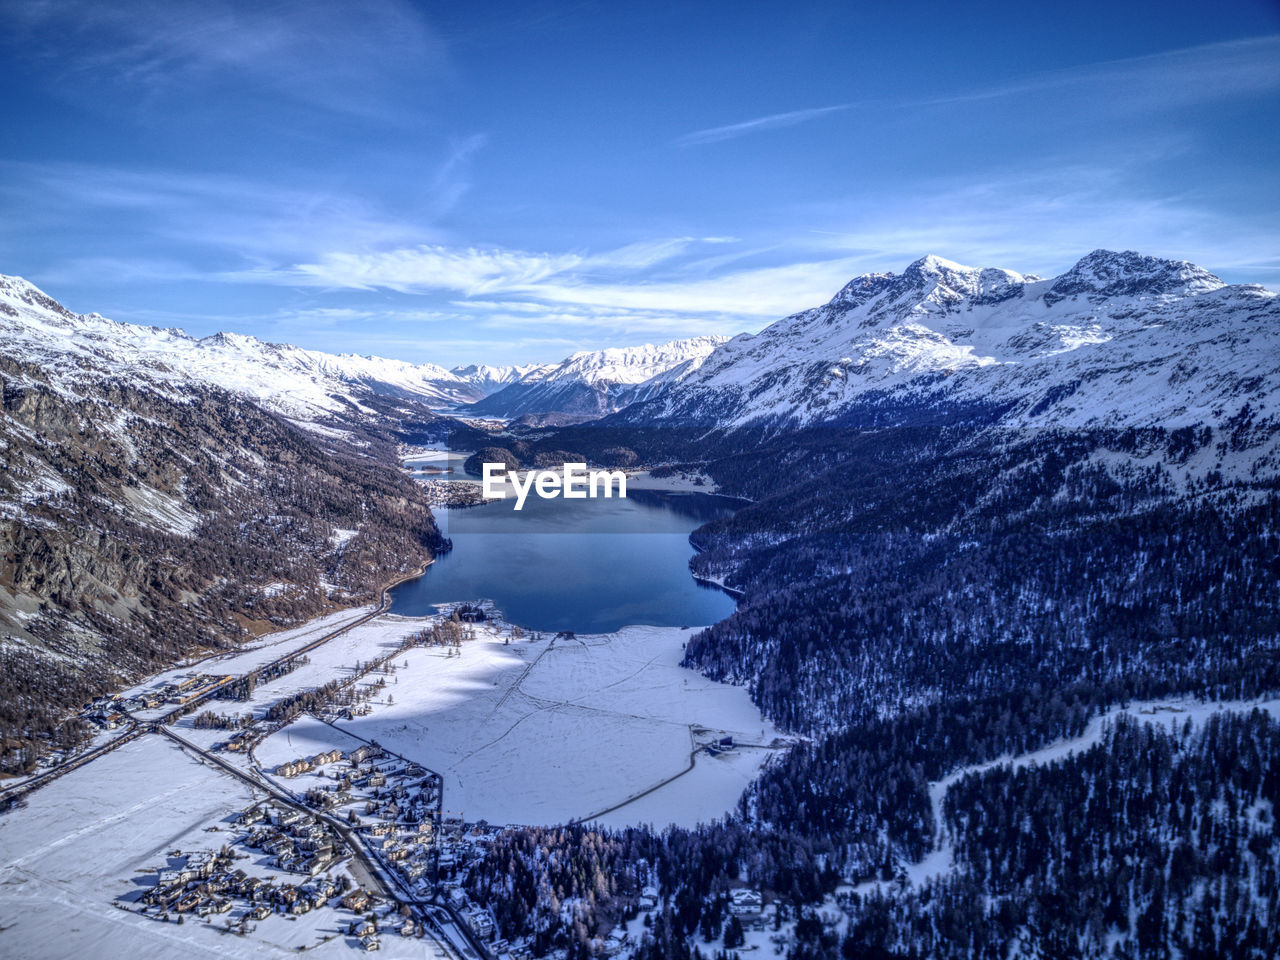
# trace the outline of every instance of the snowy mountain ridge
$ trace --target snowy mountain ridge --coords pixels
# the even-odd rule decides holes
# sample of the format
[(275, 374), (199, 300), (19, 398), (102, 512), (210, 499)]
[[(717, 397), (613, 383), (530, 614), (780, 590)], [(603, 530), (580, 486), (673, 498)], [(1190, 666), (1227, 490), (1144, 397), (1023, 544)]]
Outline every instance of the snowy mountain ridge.
[(473, 405), (469, 410), (477, 414), (504, 417), (551, 413), (597, 416), (619, 410), (638, 400), (654, 395), (648, 384), (661, 384), (662, 389), (695, 371), (717, 347), (727, 342), (727, 338), (719, 336), (700, 336), (661, 343), (574, 353), (560, 363), (537, 367), (510, 385)]
[[(67, 389), (87, 371), (139, 378), (179, 398), (186, 383), (213, 385), (250, 398), (273, 412), (307, 423), (368, 410), (364, 401), (370, 396), (414, 399), (438, 408), (466, 406), (516, 386), (520, 395), (534, 394), (518, 412), (502, 416), (574, 406), (563, 394), (615, 394), (615, 400), (591, 409), (596, 415), (621, 408), (633, 400), (622, 388), (637, 386), (676, 367), (691, 372), (725, 337), (698, 337), (661, 344), (578, 352), (558, 363), (515, 365), (470, 364), (447, 370), (439, 365), (352, 354), (335, 354), (265, 341), (246, 334), (223, 332), (197, 339), (180, 329), (137, 325), (112, 320), (95, 313), (77, 315), (24, 278), (0, 275), (0, 332), (8, 354), (48, 369)], [(560, 395), (546, 407), (536, 398)], [(497, 409), (509, 407), (509, 396)]]
[(453, 367), (449, 372), (465, 382), (474, 384), (488, 394), (519, 380), (546, 365), (539, 364), (509, 365), (496, 366), (485, 364), (470, 364)]
[(1008, 426), (1178, 426), (1217, 422), (1251, 404), (1256, 411), (1270, 409), (1280, 391), (1280, 298), (1259, 285), (1229, 285), (1193, 263), (1097, 249), (1059, 277), (1046, 279), (1005, 269), (967, 267), (933, 255), (918, 259), (900, 273), (871, 273), (854, 278), (825, 305), (780, 319), (756, 335), (741, 335), (719, 347), (692, 373), (621, 416), (634, 423), (695, 422), (733, 429), (751, 425), (793, 426), (873, 420), (902, 409), (985, 410)]
[(560, 363), (535, 369), (520, 380), (524, 383), (543, 383), (568, 380), (589, 383), (606, 382), (614, 384), (639, 384), (689, 361), (705, 359), (715, 348), (729, 339), (722, 336), (702, 336), (675, 340), (659, 344), (643, 344), (638, 346), (576, 352)]
[(248, 397), (276, 413), (303, 421), (325, 419), (347, 410), (362, 408), (361, 399), (371, 394), (416, 399), (431, 405), (451, 405), (475, 401), (523, 368), (476, 367), (453, 372), (436, 365), (352, 354), (334, 354), (264, 341), (248, 335), (224, 332), (197, 339), (180, 329), (136, 325), (111, 320), (96, 313), (77, 315), (23, 278), (0, 275), (0, 332), (6, 352), (22, 360), (39, 364), (54, 374), (54, 381), (69, 388), (87, 370), (140, 378), (179, 396), (186, 381), (214, 385)]

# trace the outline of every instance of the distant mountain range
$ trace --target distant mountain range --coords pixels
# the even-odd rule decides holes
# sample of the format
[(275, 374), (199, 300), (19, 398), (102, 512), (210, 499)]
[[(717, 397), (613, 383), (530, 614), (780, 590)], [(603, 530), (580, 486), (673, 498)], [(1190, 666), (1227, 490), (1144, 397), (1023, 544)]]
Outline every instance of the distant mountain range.
[(400, 402), (475, 416), (508, 419), (554, 416), (583, 420), (619, 413), (617, 421), (634, 424), (693, 423), (725, 429), (758, 426), (774, 429), (819, 423), (875, 425), (902, 419), (984, 417), (1017, 426), (1182, 425), (1221, 421), (1248, 404), (1255, 415), (1267, 414), (1280, 385), (1280, 297), (1258, 285), (1229, 285), (1193, 263), (1098, 249), (1060, 276), (1046, 279), (1005, 269), (968, 267), (934, 256), (922, 257), (900, 273), (870, 273), (854, 278), (825, 305), (780, 319), (759, 333), (727, 338), (708, 336), (574, 354), (557, 364), (444, 367), (351, 354), (335, 355), (225, 332), (198, 339), (178, 330), (122, 324), (95, 314), (76, 315), (22, 278), (0, 276), (0, 333), (5, 353), (39, 365), (69, 389), (87, 371), (133, 376), (177, 397), (194, 384), (209, 384), (238, 394), (303, 424), (358, 422)]
[(225, 332), (197, 339), (178, 329), (136, 325), (114, 321), (97, 314), (77, 315), (23, 278), (0, 275), (0, 350), (43, 366), (68, 386), (87, 370), (136, 377), (176, 396), (193, 384), (218, 386), (258, 403), (268, 410), (304, 423), (323, 423), (372, 413), (370, 400), (403, 401), (480, 416), (512, 419), (531, 414), (605, 415), (652, 394), (640, 387), (661, 374), (664, 386), (694, 370), (726, 338), (705, 336), (659, 344), (576, 353), (559, 363), (498, 366), (477, 363), (446, 369), (438, 365), (351, 354), (332, 354)]
[(494, 366), (483, 364), (472, 364), (452, 368), (449, 372), (458, 379), (477, 388), (485, 396), (519, 380), (530, 373), (543, 368), (541, 364)]
[(663, 390), (696, 371), (715, 348), (727, 341), (725, 337), (703, 336), (653, 345), (577, 352), (560, 363), (537, 367), (467, 409), (469, 413), (508, 419), (541, 414), (558, 414), (597, 417), (620, 410), (652, 395), (655, 389)]

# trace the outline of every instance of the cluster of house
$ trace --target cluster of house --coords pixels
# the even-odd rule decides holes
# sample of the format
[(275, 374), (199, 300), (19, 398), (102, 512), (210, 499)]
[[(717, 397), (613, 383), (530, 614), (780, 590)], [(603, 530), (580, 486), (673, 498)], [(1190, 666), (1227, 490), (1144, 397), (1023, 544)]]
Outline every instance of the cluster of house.
[(228, 740), (215, 743), (212, 749), (249, 753), (266, 735), (265, 731), (260, 730), (253, 726), (249, 726), (233, 734)]
[(272, 865), (281, 870), (315, 876), (327, 869), (346, 850), (342, 842), (327, 825), (302, 812), (272, 804), (253, 807), (241, 814), (240, 825), (247, 827), (263, 824), (250, 832), (243, 842), (248, 847), (262, 850), (273, 857)]
[[(363, 744), (344, 754), (335, 749), (281, 763), (275, 769), (276, 776), (293, 779), (308, 773), (319, 779), (309, 780), (301, 798), (312, 808), (326, 811), (352, 805), (349, 815), (362, 834), (368, 851), (390, 869), (394, 869), (411, 884), (422, 884), (424, 894), (431, 881), (440, 785), (439, 777), (417, 764), (387, 753), (375, 744)], [(324, 768), (343, 760), (348, 765), (325, 775)]]
[(367, 845), (373, 854), (396, 870), (412, 883), (427, 880), (432, 864), (431, 858), (434, 829), (430, 817), (414, 822), (398, 822), (387, 819), (380, 819), (364, 827)]
[(180, 705), (188, 703), (204, 695), (215, 688), (234, 679), (232, 676), (218, 676), (202, 674), (195, 674), (173, 680), (131, 697), (105, 698), (90, 705), (98, 710), (105, 708), (121, 713), (138, 710), (153, 709), (166, 703)]
[(456, 882), (447, 882), (441, 885), (449, 904), (456, 915), (461, 917), (477, 938), (487, 942), (488, 950), (492, 955), (511, 954), (514, 960), (518, 960), (519, 947), (513, 952), (509, 943), (502, 939), (494, 939), (498, 932), (492, 915), (489, 911), (472, 903), (461, 885)]
[(334, 749), (319, 753), (310, 758), (300, 758), (280, 764), (276, 767), (275, 772), (278, 776), (285, 778), (291, 778), (325, 765), (339, 761), (343, 756), (341, 750)]
[(204, 916), (228, 913), (233, 907), (233, 897), (247, 901), (247, 909), (241, 917), (241, 921), (265, 919), (274, 913), (301, 914), (324, 905), (341, 891), (336, 882), (324, 877), (301, 884), (280, 884), (232, 867), (232, 855), (222, 852), (202, 851), (188, 854), (184, 865), (159, 871), (156, 884), (140, 898), (144, 912), (153, 911), (165, 920), (170, 914)]
[(119, 702), (106, 698), (88, 705), (81, 714), (82, 718), (101, 730), (114, 730), (128, 722), (129, 718), (122, 708), (124, 701)]
[[(348, 923), (347, 933), (358, 939), (365, 950), (377, 950), (381, 946), (378, 939), (379, 929), (379, 920), (372, 914), (358, 916), (374, 907), (376, 901), (374, 897), (361, 889), (357, 888), (342, 898), (341, 905), (358, 915)], [(403, 937), (422, 937), (425, 931), (422, 924), (414, 919), (394, 916), (388, 912), (382, 918), (382, 928), (393, 930)]]
[(417, 764), (386, 753), (374, 744), (364, 744), (344, 754), (334, 750), (280, 764), (274, 769), (277, 776), (293, 778), (306, 773), (319, 774), (326, 765), (345, 759), (349, 767), (333, 771), (332, 782), (317, 781), (302, 794), (305, 803), (314, 809), (327, 810), (357, 804), (349, 814), (364, 834), (370, 852), (411, 882), (425, 881), (431, 870), (431, 858), (440, 793), (439, 778)]
[[(277, 765), (274, 772), (282, 778), (295, 778), (307, 773), (323, 776), (323, 767), (344, 759), (350, 767), (332, 772), (333, 783), (319, 782), (304, 791), (305, 801), (314, 808), (327, 809), (342, 806), (363, 798), (368, 803), (392, 782), (396, 787), (396, 795), (407, 796), (407, 790), (401, 782), (407, 776), (423, 776), (427, 772), (420, 767), (395, 758), (383, 760), (383, 752), (376, 745), (363, 745), (345, 754), (336, 749), (321, 753), (309, 758), (299, 758)], [(355, 796), (357, 790), (366, 796)], [(393, 810), (392, 817), (398, 815), (398, 811)], [(368, 812), (373, 813), (375, 808), (370, 807)]]

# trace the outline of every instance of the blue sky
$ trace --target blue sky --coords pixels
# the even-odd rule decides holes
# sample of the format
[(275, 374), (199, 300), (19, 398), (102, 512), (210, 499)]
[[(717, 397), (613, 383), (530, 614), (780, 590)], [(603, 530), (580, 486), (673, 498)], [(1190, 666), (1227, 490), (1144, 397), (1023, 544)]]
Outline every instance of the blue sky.
[(550, 361), (579, 349), (757, 329), (776, 317), (823, 302), (854, 274), (900, 268), (925, 253), (1049, 276), (1100, 246), (1192, 259), (1230, 280), (1280, 285), (1280, 11), (1276, 2), (983, 4), (970, 10), (936, 4), (774, 3), (415, 3), (391, 0), (238, 3), (231, 0), (0, 0), (0, 272), (26, 276), (74, 309), (201, 334), (227, 329), (312, 347), (443, 363)]

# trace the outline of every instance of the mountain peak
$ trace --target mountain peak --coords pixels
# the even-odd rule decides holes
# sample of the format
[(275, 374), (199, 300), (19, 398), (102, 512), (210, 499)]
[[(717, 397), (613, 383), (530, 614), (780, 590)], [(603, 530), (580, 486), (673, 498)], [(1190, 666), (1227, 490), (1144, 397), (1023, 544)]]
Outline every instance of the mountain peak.
[(930, 253), (910, 263), (901, 273), (868, 273), (856, 277), (837, 293), (830, 305), (843, 311), (860, 306), (887, 292), (894, 303), (911, 307), (932, 303), (938, 307), (968, 299), (976, 304), (995, 302), (1017, 295), (1024, 284), (1039, 278), (1000, 268), (976, 268)]
[[(5, 295), (5, 299), (14, 300), (31, 307), (54, 314), (63, 319), (73, 321), (77, 319), (76, 314), (51, 297), (31, 282), (22, 277), (0, 274), (0, 294)], [(11, 313), (14, 307), (10, 306), (3, 312)]]
[(202, 344), (230, 347), (240, 349), (256, 349), (266, 346), (276, 346), (272, 344), (267, 344), (250, 335), (226, 331), (221, 331), (199, 339)]
[(928, 254), (912, 262), (904, 271), (904, 275), (917, 275), (933, 277), (946, 275), (952, 273), (968, 273), (975, 272), (975, 268), (967, 266), (943, 257), (933, 254)]
[(1120, 251), (1097, 249), (1082, 258), (1068, 271), (1057, 278), (1044, 299), (1050, 305), (1064, 298), (1081, 295), (1101, 299), (1118, 296), (1165, 295), (1188, 295), (1211, 291), (1226, 286), (1222, 280), (1195, 264), (1184, 260), (1173, 260), (1144, 255), (1132, 250)]

